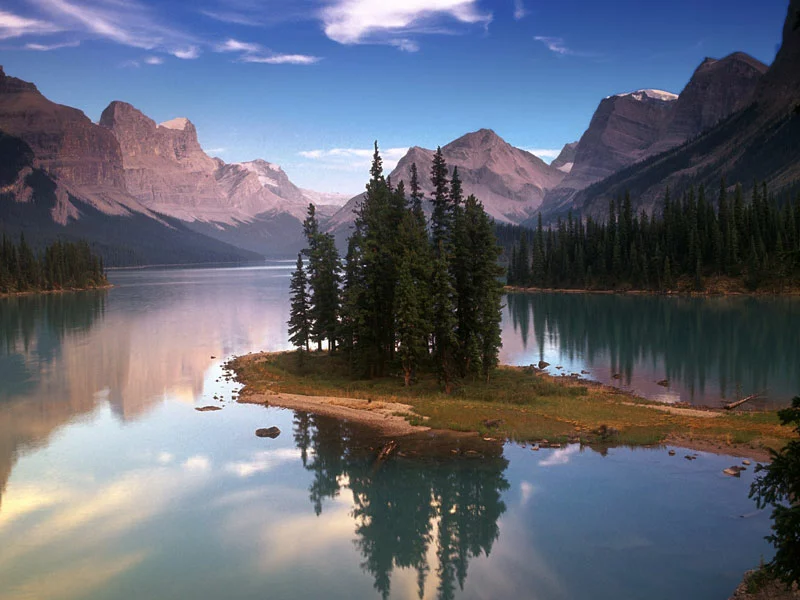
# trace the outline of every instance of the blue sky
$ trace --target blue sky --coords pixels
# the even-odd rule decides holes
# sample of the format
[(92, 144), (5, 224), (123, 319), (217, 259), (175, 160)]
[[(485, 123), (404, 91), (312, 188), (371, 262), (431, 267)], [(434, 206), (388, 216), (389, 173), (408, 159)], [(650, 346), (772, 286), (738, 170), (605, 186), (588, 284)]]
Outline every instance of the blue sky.
[(585, 0), (237, 0), (4, 0), (0, 8), (0, 61), (7, 73), (34, 82), (52, 100), (79, 108), (95, 121), (111, 100), (126, 100), (159, 122), (184, 115), (196, 124), (203, 148), (229, 162), (261, 158), (280, 164), (298, 185), (322, 191), (359, 192), (367, 179), (371, 142), (378, 138), (390, 168), (409, 145), (436, 147), (470, 131), (490, 127), (515, 146), (533, 150), (548, 161), (567, 142), (579, 139), (600, 99), (608, 95), (647, 87), (679, 92), (703, 58), (744, 51), (769, 64), (774, 58), (788, 4), (787, 0), (616, 0), (612, 2)]

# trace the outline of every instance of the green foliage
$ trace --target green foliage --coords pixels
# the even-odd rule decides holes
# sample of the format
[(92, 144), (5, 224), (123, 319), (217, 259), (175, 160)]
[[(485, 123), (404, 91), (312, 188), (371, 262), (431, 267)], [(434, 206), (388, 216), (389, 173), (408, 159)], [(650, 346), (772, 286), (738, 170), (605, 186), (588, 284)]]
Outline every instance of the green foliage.
[[(800, 583), (800, 439), (791, 440), (780, 452), (771, 451), (772, 464), (757, 466), (756, 472), (761, 473), (752, 484), (750, 496), (754, 497), (759, 508), (772, 507), (773, 533), (765, 538), (776, 547), (776, 555), (765, 568), (787, 584)], [(800, 435), (800, 396), (793, 398), (792, 406), (779, 412), (778, 416), (783, 425), (793, 426), (797, 434)]]
[(308, 289), (308, 283), (301, 254), (297, 259), (296, 269), (293, 274), (290, 284), (290, 319), (288, 323), (289, 340), (296, 348), (309, 350), (312, 331), (311, 307)]
[[(376, 142), (370, 178), (349, 241), (341, 292), (339, 288), (340, 267), (331, 236), (320, 233), (312, 206), (304, 226), (309, 246), (304, 252), (309, 257), (308, 278), (311, 291), (311, 337), (321, 346), (322, 339), (328, 339), (331, 350), (338, 344), (348, 360), (351, 375), (368, 378), (386, 377), (389, 367), (400, 365), (406, 387), (411, 385), (419, 368), (435, 369), (447, 393), (452, 393), (459, 378), (471, 376), (487, 379), (496, 366), (500, 344), (501, 270), (497, 263), (499, 251), (492, 224), (479, 201), (471, 195), (465, 202), (457, 168), (448, 181), (448, 169), (440, 150), (434, 158), (431, 172), (434, 190), (430, 239), (416, 165), (411, 166), (410, 203), (403, 180), (395, 186), (383, 176), (382, 161)], [(296, 334), (302, 319), (290, 321), (291, 333)], [(293, 313), (302, 313), (299, 299)], [(299, 261), (296, 277), (303, 266)]]
[(673, 200), (667, 190), (660, 213), (633, 215), (630, 196), (610, 201), (606, 222), (577, 218), (570, 213), (565, 221), (560, 218), (548, 231), (542, 228), (540, 219), (536, 231), (498, 226), (498, 231), (507, 253), (515, 258), (509, 268), (508, 281), (510, 285), (546, 287), (551, 288), (672, 290), (681, 280), (692, 281), (694, 291), (704, 291), (709, 276), (723, 276), (740, 280), (751, 290), (768, 288), (777, 291), (800, 280), (800, 196), (775, 198), (764, 185), (753, 184), (751, 202), (744, 203), (741, 186), (736, 186), (733, 202), (729, 201), (728, 185), (722, 180), (716, 202), (708, 201), (704, 186), (689, 189), (680, 199)]
[(0, 248), (0, 293), (47, 291), (92, 288), (107, 284), (102, 259), (93, 253), (86, 242), (73, 243), (57, 241), (48, 246), (38, 256), (28, 244), (24, 235), (20, 236), (19, 244), (15, 244), (4, 234)]
[(340, 261), (333, 235), (320, 233), (313, 204), (309, 204), (308, 215), (303, 224), (308, 246), (302, 253), (308, 257), (308, 282), (311, 298), (309, 311), (311, 323), (311, 339), (316, 342), (319, 350), (326, 339), (331, 352), (335, 347), (340, 327), (338, 319), (339, 307)]

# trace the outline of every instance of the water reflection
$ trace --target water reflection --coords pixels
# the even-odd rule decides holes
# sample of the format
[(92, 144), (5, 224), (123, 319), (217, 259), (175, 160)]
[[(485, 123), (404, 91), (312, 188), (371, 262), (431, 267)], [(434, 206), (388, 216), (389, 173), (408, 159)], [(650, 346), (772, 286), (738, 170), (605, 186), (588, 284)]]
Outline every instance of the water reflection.
[[(368, 598), (372, 597), (477, 598), (701, 598), (724, 597), (769, 548), (762, 540), (770, 525), (766, 514), (740, 519), (754, 509), (746, 494), (752, 471), (735, 480), (721, 475), (731, 458), (705, 456), (692, 462), (657, 451), (609, 450), (606, 456), (574, 447), (536, 452), (512, 445), (483, 447), (483, 460), (417, 460), (402, 456), (375, 467), (373, 441), (350, 424), (304, 414), (230, 402), (230, 384), (220, 380), (222, 359), (233, 353), (286, 348), (288, 267), (283, 269), (204, 269), (113, 273), (116, 287), (107, 293), (0, 299), (0, 600), (24, 598), (128, 600), (132, 598)], [(798, 330), (796, 307), (781, 302), (702, 308), (649, 307), (652, 299), (602, 298), (599, 306), (573, 296), (562, 300), (510, 297), (504, 332), (506, 360), (527, 364), (541, 359), (574, 370), (589, 367), (597, 377), (627, 369), (631, 379), (696, 378), (674, 340), (694, 310), (707, 337), (724, 336), (720, 342), (690, 332), (687, 343), (694, 358), (707, 351), (706, 388), (714, 386), (716, 353), (725, 352), (729, 372), (770, 363), (762, 373), (773, 391), (784, 383), (798, 357), (790, 336)], [(276, 424), (284, 433), (273, 441), (254, 437), (254, 428)], [(194, 406), (218, 402), (214, 395), (225, 396), (219, 412), (199, 413)], [(647, 324), (645, 314), (669, 322), (668, 326)], [(620, 310), (602, 303), (621, 300)]]
[(419, 599), (425, 597), (428, 574), (435, 573), (436, 599), (445, 600), (453, 599), (457, 588), (464, 591), (469, 561), (483, 555), (487, 557), (499, 535), (498, 520), (507, 508), (501, 494), (510, 487), (503, 474), (508, 465), (500, 445), (486, 446), (481, 459), (404, 460), (398, 459), (376, 464), (375, 453), (365, 446), (363, 431), (348, 423), (297, 412), (294, 421), (294, 439), (300, 451), (304, 467), (314, 475), (309, 491), (309, 498), (318, 517), (322, 512), (325, 500), (335, 498), (345, 489), (351, 491), (353, 504), (352, 517), (355, 522), (356, 545), (363, 558), (361, 568), (372, 576), (375, 588), (385, 600), (390, 596), (393, 569), (413, 569), (416, 573)]
[(52, 433), (69, 422), (87, 418), (99, 408), (106, 405), (121, 422), (137, 421), (167, 398), (192, 404), (206, 397), (209, 375), (225, 356), (267, 347), (281, 349), (285, 343), (287, 269), (266, 268), (259, 270), (219, 270), (205, 269), (165, 271), (115, 272), (110, 275), (116, 287), (109, 291), (46, 295), (0, 299), (0, 507), (4, 488), (19, 453), (45, 445)]
[[(542, 293), (508, 295), (503, 334), (504, 360), (517, 364), (537, 363), (541, 360), (551, 363), (551, 372), (558, 373), (553, 367), (562, 366), (561, 373), (589, 371), (590, 376), (606, 383), (623, 385), (649, 397), (666, 401), (684, 401), (698, 404), (719, 405), (723, 400), (755, 393), (766, 393), (770, 405), (786, 404), (800, 388), (800, 301), (792, 299), (722, 298), (676, 298), (672, 297)], [(668, 387), (656, 383), (664, 380), (670, 382)]]

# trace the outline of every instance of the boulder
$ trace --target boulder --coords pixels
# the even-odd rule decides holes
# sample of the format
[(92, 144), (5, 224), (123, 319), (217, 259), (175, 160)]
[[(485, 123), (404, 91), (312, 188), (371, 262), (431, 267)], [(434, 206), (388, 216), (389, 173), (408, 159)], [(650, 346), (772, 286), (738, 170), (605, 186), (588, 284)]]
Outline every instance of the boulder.
[(255, 433), (257, 437), (274, 439), (278, 437), (281, 432), (279, 428), (275, 426), (265, 428), (261, 428), (257, 429)]

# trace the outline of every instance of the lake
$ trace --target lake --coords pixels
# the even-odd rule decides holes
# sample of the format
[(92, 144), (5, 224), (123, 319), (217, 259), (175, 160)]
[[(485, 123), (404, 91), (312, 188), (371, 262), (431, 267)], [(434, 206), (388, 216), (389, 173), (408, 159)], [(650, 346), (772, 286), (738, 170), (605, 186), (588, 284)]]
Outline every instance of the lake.
[[(250, 351), (287, 349), (289, 261), (256, 267), (113, 271), (109, 291), (0, 299), (0, 599), (346, 598), (727, 599), (745, 571), (771, 556), (768, 515), (747, 498), (753, 467), (736, 479), (720, 472), (741, 460), (703, 453), (691, 461), (661, 449), (612, 448), (602, 454), (576, 445), (534, 452), (531, 448), (507, 443), (482, 459), (398, 459), (374, 465), (369, 433), (352, 424), (280, 409), (236, 404), (231, 397), (238, 386), (222, 378), (225, 358)], [(589, 371), (587, 376), (669, 401), (711, 403), (740, 394), (765, 392), (767, 404), (783, 404), (800, 389), (797, 370), (800, 303), (789, 300), (717, 299), (514, 294), (504, 310), (503, 360), (517, 365), (550, 361), (552, 373)], [(275, 424), (283, 433), (275, 440), (256, 438), (253, 430)], [(221, 411), (200, 413), (194, 407), (220, 405)], [(654, 383), (669, 378), (669, 388)]]

